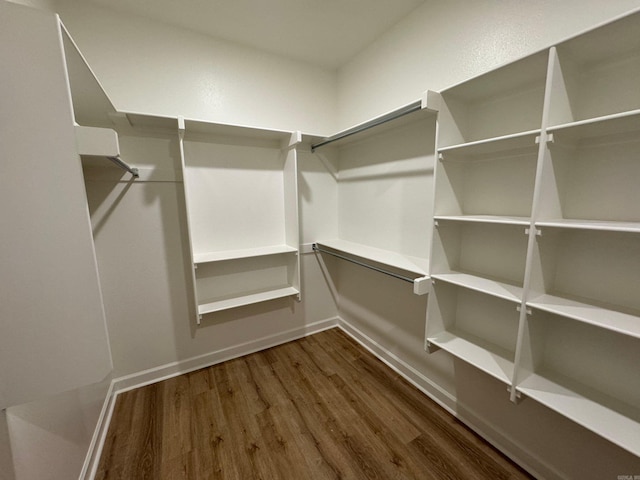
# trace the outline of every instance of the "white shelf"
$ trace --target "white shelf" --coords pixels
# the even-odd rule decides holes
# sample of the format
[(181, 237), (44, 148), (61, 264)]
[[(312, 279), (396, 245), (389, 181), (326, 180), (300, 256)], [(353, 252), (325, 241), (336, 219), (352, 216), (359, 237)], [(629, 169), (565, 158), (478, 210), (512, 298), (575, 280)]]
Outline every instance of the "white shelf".
[(476, 337), (454, 331), (443, 331), (434, 336), (426, 338), (429, 343), (438, 347), (474, 366), (497, 379), (505, 383), (510, 384), (513, 372), (514, 364), (508, 358), (512, 356), (511, 352)]
[(285, 287), (276, 289), (244, 295), (236, 297), (223, 299), (198, 305), (198, 313), (201, 315), (252, 304), (299, 294), (300, 292), (296, 288), (290, 287)]
[(486, 215), (437, 215), (433, 217), (436, 220), (463, 222), (499, 224), (529, 226), (530, 224), (530, 217), (514, 216)]
[(456, 285), (503, 299), (517, 303), (521, 303), (523, 288), (495, 280), (470, 274), (457, 272), (442, 274), (432, 274), (431, 278)]
[(546, 406), (636, 455), (640, 457), (640, 410), (620, 402), (612, 398), (559, 376), (546, 374), (533, 374), (517, 386), (517, 390)]
[(289, 131), (273, 130), (240, 125), (214, 123), (206, 121), (191, 119), (185, 119), (185, 135), (188, 139), (191, 135), (208, 137), (217, 136), (229, 138), (248, 138), (254, 140), (261, 140), (281, 142), (288, 141), (291, 137), (293, 132)]
[(532, 148), (536, 148), (536, 139), (540, 134), (540, 129), (511, 134), (470, 142), (443, 147), (438, 149), (438, 153), (445, 154), (450, 153), (459, 156), (483, 156), (492, 154), (509, 152)]
[(622, 334), (640, 338), (640, 316), (629, 313), (625, 313), (599, 306), (593, 303), (587, 303), (557, 296), (545, 294), (526, 303), (527, 305), (536, 309), (541, 310), (614, 331)]
[(296, 248), (286, 245), (274, 245), (272, 246), (268, 246), (252, 248), (248, 249), (230, 250), (214, 252), (194, 253), (194, 263), (196, 264), (245, 258), (297, 252)]
[(429, 262), (428, 259), (409, 256), (390, 251), (367, 246), (357, 243), (339, 239), (334, 239), (317, 242), (318, 245), (374, 261), (375, 262), (424, 276), (428, 275)]
[(547, 128), (548, 133), (553, 133), (569, 140), (575, 141), (588, 138), (599, 137), (614, 134), (626, 133), (640, 130), (640, 109), (593, 118), (554, 126)]
[(536, 227), (545, 227), (571, 229), (609, 231), (635, 233), (640, 233), (640, 222), (628, 222), (610, 221), (588, 220), (563, 219), (554, 219), (550, 220), (539, 221), (535, 222)]

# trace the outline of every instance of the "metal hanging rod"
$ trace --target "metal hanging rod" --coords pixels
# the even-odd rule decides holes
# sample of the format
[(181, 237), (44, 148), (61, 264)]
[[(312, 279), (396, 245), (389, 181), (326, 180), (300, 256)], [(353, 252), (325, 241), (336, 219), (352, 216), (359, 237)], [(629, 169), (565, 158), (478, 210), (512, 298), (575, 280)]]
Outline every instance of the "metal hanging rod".
[(422, 101), (420, 100), (391, 112), (373, 119), (369, 121), (338, 133), (332, 136), (324, 138), (320, 142), (311, 145), (311, 151), (313, 152), (318, 148), (355, 134), (356, 134), (374, 127), (422, 109)]
[(135, 178), (139, 177), (139, 172), (138, 168), (132, 167), (130, 166), (126, 163), (118, 156), (108, 156), (107, 158), (119, 167), (127, 171), (132, 174)]
[(376, 267), (372, 265), (361, 262), (334, 252), (323, 249), (313, 242), (312, 247), (312, 251), (318, 252), (325, 253), (336, 257), (364, 267), (393, 277), (410, 283), (414, 284), (415, 279), (407, 277)]

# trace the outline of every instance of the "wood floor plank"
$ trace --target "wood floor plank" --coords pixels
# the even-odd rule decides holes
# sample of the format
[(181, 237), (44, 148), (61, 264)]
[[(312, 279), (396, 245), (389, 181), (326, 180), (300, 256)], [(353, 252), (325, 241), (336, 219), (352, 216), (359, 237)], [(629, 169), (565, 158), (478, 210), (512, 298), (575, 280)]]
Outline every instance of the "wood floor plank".
[(428, 398), (339, 329), (332, 329), (306, 338), (118, 395), (97, 473), (96, 480), (128, 479), (181, 480), (279, 479), (340, 480), (384, 479), (413, 480), (467, 479), (472, 480), (521, 480), (532, 478), (451, 415)]

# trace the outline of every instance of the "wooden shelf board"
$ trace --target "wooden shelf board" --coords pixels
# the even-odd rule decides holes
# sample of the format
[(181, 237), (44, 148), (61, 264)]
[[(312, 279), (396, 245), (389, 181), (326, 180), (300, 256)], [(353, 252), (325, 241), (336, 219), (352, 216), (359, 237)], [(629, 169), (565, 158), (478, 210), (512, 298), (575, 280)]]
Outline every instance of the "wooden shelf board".
[(640, 410), (565, 378), (548, 372), (542, 372), (538, 374), (532, 374), (515, 388), (522, 393), (588, 429), (600, 435), (613, 443), (640, 457)]
[(470, 274), (458, 272), (452, 272), (444, 274), (432, 274), (431, 278), (483, 293), (513, 302), (520, 303), (522, 298), (523, 292), (522, 287), (512, 285), (499, 281)]
[(483, 223), (498, 224), (529, 226), (530, 224), (530, 217), (512, 216), (486, 215), (434, 215), (434, 220)]
[(426, 338), (428, 342), (467, 362), (506, 384), (510, 384), (514, 366), (513, 362), (507, 358), (514, 356), (509, 351), (473, 336), (454, 331), (443, 331), (434, 336)]
[(284, 287), (270, 290), (252, 293), (235, 297), (222, 299), (215, 301), (204, 303), (198, 305), (198, 313), (201, 315), (229, 309), (275, 299), (299, 294), (299, 290), (293, 287)]
[(640, 338), (640, 315), (629, 313), (625, 313), (594, 304), (570, 299), (563, 297), (546, 294), (527, 302), (527, 305), (533, 308), (562, 316), (610, 330), (633, 337)]
[(553, 219), (549, 220), (539, 221), (535, 222), (536, 227), (546, 227), (572, 229), (593, 230), (623, 232), (636, 233), (640, 233), (640, 222), (628, 222), (610, 221), (590, 220), (568, 219)]
[(245, 258), (297, 252), (296, 248), (286, 245), (271, 245), (273, 246), (268, 246), (245, 249), (219, 251), (198, 253), (194, 253), (193, 262), (196, 264)]
[(541, 131), (537, 129), (506, 135), (443, 147), (438, 149), (438, 152), (444, 154), (450, 153), (459, 156), (477, 156), (503, 152), (515, 151), (529, 148), (533, 149), (537, 148), (535, 141), (536, 136), (539, 136)]
[(565, 139), (573, 141), (619, 133), (626, 133), (640, 130), (640, 109), (630, 111), (597, 117), (564, 124), (552, 126), (547, 129), (548, 133), (557, 134), (558, 139)]
[(423, 276), (428, 276), (429, 263), (428, 259), (409, 256), (395, 252), (368, 246), (340, 239), (329, 240), (316, 242), (318, 245), (373, 261), (377, 263), (393, 267)]

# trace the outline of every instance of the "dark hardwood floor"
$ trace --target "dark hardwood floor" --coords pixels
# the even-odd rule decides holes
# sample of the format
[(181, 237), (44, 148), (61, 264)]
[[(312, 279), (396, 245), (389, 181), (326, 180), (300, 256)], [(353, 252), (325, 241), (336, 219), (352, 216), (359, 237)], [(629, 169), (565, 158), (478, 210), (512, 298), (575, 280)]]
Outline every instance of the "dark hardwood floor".
[(456, 479), (530, 479), (528, 475), (338, 329), (333, 329), (303, 339), (118, 395), (96, 479), (172, 479), (265, 479)]

